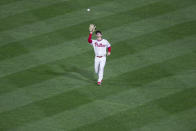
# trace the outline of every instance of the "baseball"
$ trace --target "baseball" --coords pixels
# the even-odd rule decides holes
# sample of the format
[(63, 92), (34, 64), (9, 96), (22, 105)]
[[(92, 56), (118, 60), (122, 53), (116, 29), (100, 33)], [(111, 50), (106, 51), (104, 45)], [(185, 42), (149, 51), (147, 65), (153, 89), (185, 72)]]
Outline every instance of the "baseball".
[(87, 11), (89, 12), (90, 10), (88, 7)]

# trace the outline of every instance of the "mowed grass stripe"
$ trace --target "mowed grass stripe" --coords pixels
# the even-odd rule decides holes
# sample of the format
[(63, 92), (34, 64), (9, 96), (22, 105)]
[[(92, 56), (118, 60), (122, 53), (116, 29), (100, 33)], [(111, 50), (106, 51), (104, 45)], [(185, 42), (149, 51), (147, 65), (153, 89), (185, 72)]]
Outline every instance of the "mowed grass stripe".
[(45, 1), (33, 0), (29, 1), (25, 0), (18, 0), (18, 1), (10, 3), (11, 4), (0, 5), (0, 19), (10, 16), (16, 15), (16, 14), (24, 12), (30, 10), (46, 6), (60, 2), (68, 1), (66, 0), (43, 0)]
[[(0, 48), (0, 61), (10, 58), (18, 56), (29, 53), (30, 52), (35, 51), (38, 49), (54, 46), (61, 44), (65, 41), (69, 41), (71, 40), (78, 39), (77, 38), (86, 36), (86, 33), (80, 33), (82, 32), (86, 32), (87, 23), (85, 21), (84, 23), (66, 28), (61, 29), (50, 33), (48, 33), (34, 37), (20, 41), (8, 44), (5, 45)], [(160, 2), (153, 3), (148, 5), (126, 11), (125, 12), (117, 13), (114, 15), (108, 16), (103, 18), (105, 22), (103, 23), (105, 24), (101, 24), (99, 28), (103, 29), (101, 30), (106, 30), (117, 27), (122, 23), (122, 20), (124, 20), (123, 24), (132, 23), (144, 19), (157, 16), (171, 11), (176, 10), (183, 6), (183, 7), (187, 6), (187, 3), (182, 3), (178, 6), (168, 6), (167, 2), (160, 1)], [(92, 21), (92, 23), (96, 22), (97, 23), (102, 23), (102, 19), (95, 19), (97, 20)], [(159, 11), (155, 11), (158, 9), (159, 7)], [(77, 32), (76, 31), (76, 30), (81, 30)], [(112, 24), (109, 23), (114, 23)], [(11, 52), (9, 51), (12, 50)]]
[(178, 113), (175, 114), (167, 117), (168, 118), (162, 119), (160, 121), (152, 123), (148, 125), (145, 125), (145, 126), (138, 129), (133, 129), (136, 131), (158, 131), (156, 130), (163, 131), (172, 131), (176, 130), (177, 131), (177, 130), (186, 131), (193, 131), (196, 127), (195, 122), (196, 124), (196, 108), (191, 108), (193, 109), (188, 110)]
[[(98, 131), (103, 130), (101, 131), (114, 130), (124, 130), (126, 131), (135, 129), (148, 124), (151, 124), (160, 120), (161, 119), (166, 118), (174, 114), (191, 110), (191, 109), (195, 109), (196, 99), (196, 87), (195, 89), (194, 87), (189, 89), (183, 90), (174, 94), (170, 94), (169, 96), (165, 97), (155, 100), (151, 101), (148, 103), (137, 107), (133, 109), (132, 108), (127, 110), (123, 112), (119, 112), (119, 113), (100, 120), (95, 122), (76, 129), (78, 131), (89, 130)], [(174, 113), (166, 112), (168, 111), (163, 109), (165, 108), (158, 105), (162, 104), (164, 100), (166, 105), (168, 103), (173, 103), (170, 108), (177, 109), (180, 104), (181, 106), (181, 101), (178, 100), (182, 98), (185, 103), (184, 104), (184, 108), (180, 108), (178, 112), (172, 112)], [(192, 104), (190, 105), (189, 103), (191, 100)], [(175, 98), (175, 100), (170, 99), (170, 98)], [(169, 106), (165, 105), (166, 109)], [(171, 100), (169, 102), (168, 99), (169, 99)], [(191, 95), (191, 97), (188, 96)]]
[[(57, 93), (68, 90), (73, 88), (69, 88), (67, 87), (72, 86), (74, 88), (79, 86), (74, 85), (70, 85), (66, 82), (70, 82), (70, 79), (67, 80), (68, 77), (75, 77), (74, 81), (78, 81), (78, 79), (85, 82), (86, 83), (85, 79), (81, 79), (80, 77), (85, 77), (89, 80), (89, 77), (93, 78), (93, 57), (89, 57), (88, 55), (92, 53), (92, 51), (87, 54), (83, 54), (72, 58), (72, 57), (68, 59), (64, 59), (54, 63), (49, 64), (51, 68), (49, 69), (48, 73), (52, 73), (53, 76), (54, 74), (54, 78), (47, 80), (37, 84), (35, 84), (24, 89), (19, 89), (11, 93), (6, 93), (4, 96), (2, 93), (1, 100), (1, 111), (3, 111), (9, 108), (10, 109), (15, 108), (17, 104), (17, 106), (24, 105), (25, 103), (29, 103), (33, 101), (48, 97)], [(192, 34), (194, 32), (189, 32), (189, 30), (188, 26), (193, 24), (189, 23), (187, 23), (181, 24), (170, 27), (167, 29), (165, 29), (141, 36), (126, 41), (120, 42), (117, 44), (113, 45), (113, 50), (118, 49), (116, 48), (120, 49), (119, 53), (116, 53), (112, 54), (111, 58), (109, 58), (109, 62), (110, 62), (108, 66), (116, 64), (119, 65), (115, 62), (120, 61), (118, 60), (113, 60), (115, 59), (130, 54), (134, 54), (150, 47), (157, 45), (163, 44), (167, 42), (171, 42), (184, 37)], [(26, 95), (28, 96), (22, 97), (16, 97), (18, 96), (22, 96), (25, 92), (29, 92), (33, 93), (31, 95), (37, 97), (29, 98), (29, 94)], [(140, 63), (133, 62), (136, 68), (140, 65), (144, 65), (137, 61)], [(61, 83), (62, 86), (57, 87), (58, 83)], [(112, 60), (115, 61), (113, 64), (110, 60), (110, 59), (114, 59)], [(71, 63), (71, 65), (67, 66), (64, 65), (69, 63)], [(115, 71), (115, 69), (111, 70), (108, 72), (111, 72)], [(75, 74), (70, 73), (75, 70)], [(59, 90), (54, 93), (54, 89)], [(77, 67), (78, 63), (81, 67)], [(72, 65), (72, 68), (67, 68)], [(170, 37), (168, 39), (168, 33)], [(79, 76), (75, 75), (79, 73)], [(82, 84), (80, 83), (76, 82), (80, 85)], [(64, 87), (65, 84), (67, 88), (65, 88)], [(49, 90), (46, 93), (45, 90)], [(35, 95), (34, 92), (38, 92)], [(130, 40), (132, 44), (129, 43)], [(120, 46), (122, 48), (117, 48)], [(134, 65), (132, 64), (130, 63), (130, 65)], [(112, 67), (108, 67), (106, 68), (110, 68)], [(37, 75), (39, 75), (39, 71)], [(183, 32), (180, 31), (183, 30)], [(108, 74), (107, 72), (106, 75)], [(11, 103), (9, 104), (6, 103)]]
[[(86, 38), (83, 37), (73, 41), (70, 41), (68, 45), (65, 46), (61, 45), (49, 48), (35, 52), (30, 53), (27, 55), (16, 57), (12, 59), (7, 60), (0, 62), (1, 70), (1, 77), (8, 75), (12, 73), (31, 68), (39, 65), (42, 64), (61, 59), (70, 57), (71, 56), (80, 54), (85, 53), (87, 49), (90, 50), (90, 45), (88, 49), (85, 43), (85, 46), (80, 43), (83, 41), (86, 43)], [(126, 29), (124, 29), (124, 26), (119, 27), (112, 30), (109, 31), (111, 32), (106, 32), (108, 39), (113, 39), (116, 41), (124, 39), (129, 38), (146, 33), (149, 33), (149, 31), (153, 31), (168, 27), (169, 26), (177, 24), (183, 22), (190, 21), (187, 17), (187, 19), (180, 20), (183, 18), (175, 17), (174, 16), (177, 14), (182, 12), (181, 11), (171, 14), (171, 16), (173, 16), (173, 21), (168, 23), (168, 19), (167, 21), (165, 18), (170, 16), (166, 15), (165, 15), (151, 19), (147, 20), (149, 19), (143, 21), (128, 25)], [(114, 36), (118, 34), (111, 33), (113, 32), (117, 31), (116, 32), (124, 30), (125, 31), (116, 37)], [(138, 28), (140, 31), (142, 28), (142, 31), (137, 32)], [(67, 45), (67, 42), (63, 43)], [(64, 52), (66, 52), (66, 57), (64, 53)], [(193, 19), (192, 17), (189, 19)], [(14, 63), (14, 67), (13, 65), (12, 63)], [(159, 21), (159, 22), (156, 21), (160, 20)], [(133, 28), (132, 29), (132, 30), (129, 29)], [(47, 58), (50, 57), (50, 59)]]
[[(16, 90), (14, 92), (6, 94), (1, 97), (1, 100), (6, 100), (1, 102), (2, 107), (1, 111), (14, 108), (17, 106), (23, 105), (31, 102), (37, 100), (43, 99), (50, 96), (54, 95), (57, 93), (61, 93), (61, 90), (66, 91), (70, 85), (62, 84), (67, 87), (63, 90), (61, 85), (54, 94), (50, 92), (50, 89), (53, 93), (54, 79), (60, 77), (64, 77), (64, 78), (57, 80), (54, 84), (62, 83), (62, 79), (66, 82), (67, 77), (71, 77), (76, 81), (79, 79), (88, 83), (94, 83), (93, 78), (93, 64), (93, 57), (92, 60), (89, 57), (84, 59), (81, 58), (81, 60), (84, 60), (84, 64), (77, 60), (73, 61), (73, 58), (68, 59), (51, 63), (47, 65), (43, 65), (41, 68), (39, 67), (15, 75), (1, 80), (2, 85), (4, 85), (1, 89), (1, 93)], [(112, 59), (114, 60), (108, 62), (105, 73), (105, 79), (119, 75), (119, 73), (124, 73), (128, 71), (132, 71), (137, 70), (153, 63), (157, 63), (164, 60), (167, 60), (168, 58), (175, 57), (190, 50), (188, 49), (194, 49), (192, 45), (190, 44), (193, 40), (189, 38), (183, 40), (179, 40), (174, 43), (169, 43), (165, 45), (161, 45), (157, 46), (141, 51), (138, 49), (139, 52), (135, 54), (126, 55), (117, 59)], [(22, 101), (23, 97), (16, 99), (15, 96), (21, 95), (25, 93), (27, 93), (25, 97), (26, 99)], [(123, 67), (124, 71), (119, 68), (119, 63), (124, 63)], [(87, 80), (79, 78), (84, 76)], [(20, 88), (28, 86), (28, 88), (20, 89)], [(80, 67), (75, 66), (80, 63)], [(174, 50), (179, 50), (176, 52), (174, 54)], [(194, 64), (193, 62), (191, 68), (193, 68)], [(76, 74), (71, 74), (71, 72), (75, 72)], [(112, 67), (109, 65), (117, 65)], [(78, 86), (74, 84), (70, 86)], [(45, 92), (45, 90), (49, 90), (49, 92)], [(120, 81), (118, 85), (122, 84)], [(183, 43), (189, 43), (188, 45)], [(160, 55), (160, 49), (162, 53)], [(139, 55), (140, 59), (137, 59)], [(158, 55), (160, 57), (154, 57)], [(126, 82), (122, 83), (126, 85)], [(38, 97), (32, 97), (36, 95)], [(194, 35), (192, 38), (195, 39)], [(28, 78), (25, 76), (30, 76)], [(79, 76), (75, 75), (79, 74)], [(178, 47), (179, 49), (175, 48)]]
[[(42, 34), (52, 32), (56, 30), (75, 25), (92, 20), (103, 17), (109, 16), (119, 12), (119, 9), (121, 12), (135, 8), (152, 3), (156, 0), (145, 1), (147, 0), (141, 0), (139, 1), (130, 1), (130, 5), (127, 5), (127, 3), (121, 2), (121, 4), (118, 3), (120, 2), (108, 2), (102, 5), (94, 6), (90, 8), (95, 11), (93, 12), (95, 13), (88, 14), (90, 13), (86, 12), (86, 9), (81, 9), (83, 10), (73, 12), (63, 15), (59, 16), (43, 21), (39, 21), (35, 23), (16, 28), (11, 30), (0, 32), (1, 37), (2, 36), (0, 40), (1, 45), (4, 45), (8, 43), (33, 37), (33, 36), (37, 36)], [(110, 10), (110, 11), (107, 10), (111, 9)], [(87, 26), (89, 24), (88, 22)]]
[[(150, 90), (156, 90), (156, 88), (152, 88), (150, 87), (154, 85), (154, 87), (159, 86), (156, 84), (150, 83), (151, 86), (147, 85), (146, 85), (142, 87), (138, 90), (134, 89), (129, 90), (130, 94), (126, 94), (125, 98), (131, 96), (135, 94), (137, 94), (140, 96), (136, 96), (139, 98), (137, 103), (134, 99), (129, 98), (130, 102), (132, 100), (136, 102), (135, 104), (125, 105), (107, 101), (107, 99), (109, 99), (115, 95), (110, 96), (106, 96), (106, 98), (102, 100), (99, 99), (93, 102), (79, 107), (75, 109), (69, 111), (65, 111), (54, 116), (45, 118), (42, 120), (35, 122), (28, 123), (24, 126), (22, 128), (18, 128), (18, 130), (29, 130), (33, 129), (32, 127), (36, 128), (38, 130), (59, 129), (69, 130), (72, 129), (83, 126), (84, 125), (97, 122), (98, 121), (105, 120), (106, 117), (109, 117), (119, 113), (124, 112), (128, 110), (139, 110), (148, 105), (152, 103), (156, 103), (158, 101), (162, 98), (162, 100), (166, 99), (169, 95), (169, 97), (176, 94), (176, 93), (181, 92), (185, 88), (180, 88), (177, 90), (167, 90), (163, 89), (161, 93), (158, 95)], [(141, 97), (142, 92), (140, 91), (143, 90), (149, 95), (148, 99)], [(105, 111), (108, 111), (109, 107), (113, 107), (115, 104), (116, 108), (116, 109), (111, 111), (110, 113), (105, 114)], [(170, 83), (170, 84), (171, 89), (174, 83), (168, 79), (168, 83)], [(121, 96), (117, 95), (116, 96), (119, 100), (120, 101), (121, 100)], [(168, 114), (166, 111), (162, 110), (163, 115), (164, 114)], [(101, 109), (98, 107), (102, 105), (104, 105)], [(187, 89), (190, 88), (187, 84)], [(118, 109), (122, 106), (121, 110)], [(94, 107), (90, 106), (94, 104)], [(97, 90), (94, 91), (97, 92)], [(160, 82), (161, 84), (161, 79)]]
[[(11, 29), (28, 24), (42, 20), (48, 19), (52, 17), (57, 17), (55, 16), (61, 15), (85, 8), (92, 7), (90, 6), (101, 4), (105, 4), (103, 3), (108, 2), (111, 0), (103, 1), (98, 1), (92, 2), (89, 0), (81, 1), (83, 2), (76, 0), (70, 0), (72, 1), (67, 1), (51, 5), (41, 8), (21, 13), (14, 16), (9, 17), (0, 20), (0, 31), (10, 30)], [(127, 22), (134, 19), (140, 17), (138, 16), (147, 17), (149, 15), (153, 16), (153, 13), (159, 13), (159, 14), (166, 11), (175, 10), (189, 6), (193, 4), (195, 2), (189, 1), (183, 1), (179, 3), (174, 5), (173, 3), (176, 3), (177, 0), (172, 0), (174, 1), (160, 1), (156, 2), (151, 5), (145, 6), (139, 9), (131, 11), (123, 13), (119, 13), (122, 15), (115, 15), (117, 16), (114, 22), (116, 23), (117, 22), (119, 18), (117, 17), (125, 17), (125, 15), (128, 15), (129, 17), (126, 17), (128, 20), (123, 22)], [(103, 23), (109, 23), (110, 19), (109, 21), (104, 20), (105, 22)], [(96, 23), (102, 23), (97, 21), (96, 21)], [(132, 19), (130, 19), (130, 17), (131, 16)], [(133, 15), (136, 14), (138, 15)]]

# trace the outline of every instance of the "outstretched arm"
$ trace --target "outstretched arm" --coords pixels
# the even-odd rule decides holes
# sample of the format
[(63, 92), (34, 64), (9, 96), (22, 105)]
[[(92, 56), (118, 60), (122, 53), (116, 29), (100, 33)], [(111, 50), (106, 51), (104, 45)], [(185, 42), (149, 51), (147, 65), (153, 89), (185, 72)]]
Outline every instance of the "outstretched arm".
[(92, 43), (92, 32), (90, 32), (88, 40), (89, 43)]

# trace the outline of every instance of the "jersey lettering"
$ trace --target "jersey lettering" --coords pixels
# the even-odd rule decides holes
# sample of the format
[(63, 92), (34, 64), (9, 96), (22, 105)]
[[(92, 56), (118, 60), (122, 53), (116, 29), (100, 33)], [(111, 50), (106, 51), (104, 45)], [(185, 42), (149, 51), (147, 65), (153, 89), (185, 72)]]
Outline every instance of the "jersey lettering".
[(97, 44), (99, 43), (95, 42), (95, 46), (98, 47), (105, 47), (106, 45), (101, 44), (103, 43)]

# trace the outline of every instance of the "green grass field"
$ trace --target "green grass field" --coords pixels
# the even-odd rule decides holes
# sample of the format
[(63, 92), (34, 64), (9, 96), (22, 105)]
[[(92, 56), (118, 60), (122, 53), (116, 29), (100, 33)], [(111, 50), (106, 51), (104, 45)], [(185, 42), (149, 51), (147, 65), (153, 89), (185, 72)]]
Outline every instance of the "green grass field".
[[(5, 131), (9, 130), (18, 131), (196, 131), (196, 0), (190, 0), (81, 0), (0, 0), (0, 131)], [(96, 85), (96, 76), (94, 72), (94, 51), (87, 41), (88, 37), (88, 26), (92, 23), (97, 24), (97, 29), (102, 31), (104, 36), (112, 45), (112, 54), (108, 57), (105, 69), (103, 85), (100, 87)], [(88, 7), (92, 10), (89, 12), (85, 11)]]

